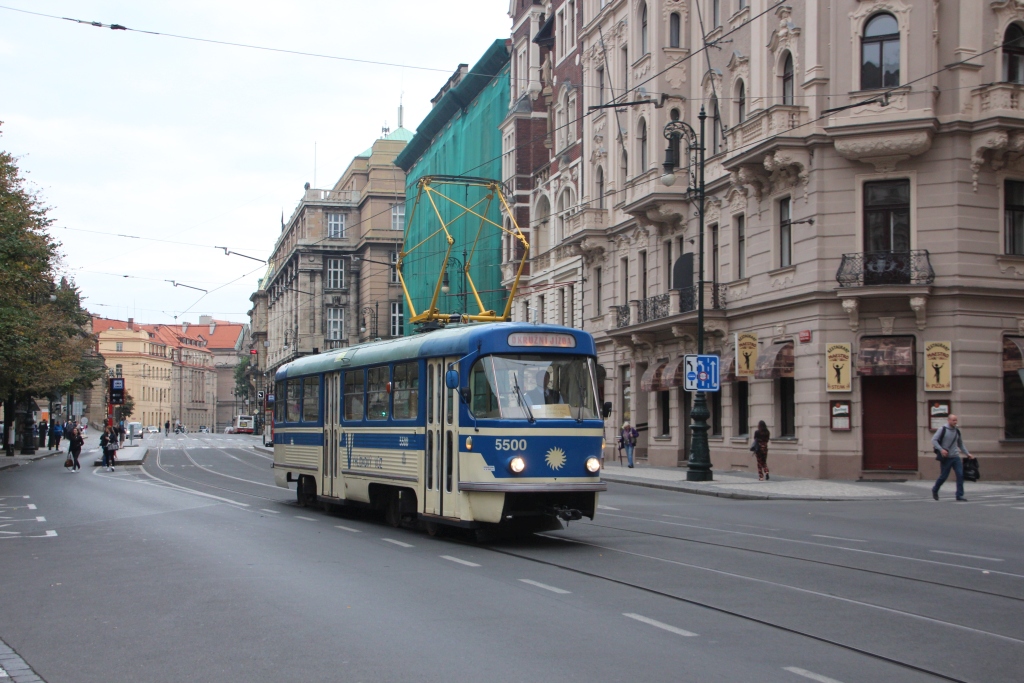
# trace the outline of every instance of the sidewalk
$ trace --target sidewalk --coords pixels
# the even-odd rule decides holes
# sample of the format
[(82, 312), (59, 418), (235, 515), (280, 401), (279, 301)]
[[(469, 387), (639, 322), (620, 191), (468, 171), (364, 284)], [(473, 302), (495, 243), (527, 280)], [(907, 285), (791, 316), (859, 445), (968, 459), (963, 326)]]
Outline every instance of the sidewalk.
[[(846, 480), (800, 479), (773, 475), (769, 481), (759, 481), (754, 473), (713, 471), (713, 482), (692, 482), (686, 480), (687, 470), (683, 467), (651, 467), (639, 464), (630, 469), (613, 460), (606, 460), (601, 476), (603, 481), (704, 495), (747, 500), (805, 500), (828, 501), (861, 500), (901, 500), (930, 499), (931, 481), (894, 482), (890, 483), (868, 483)], [(967, 495), (1021, 490), (1021, 483), (1009, 482), (967, 482)]]
[[(38, 449), (34, 455), (21, 455), (17, 449), (14, 456), (7, 458), (0, 449), (0, 471), (32, 463), (46, 458), (57, 457), (62, 463), (67, 454), (67, 440), (62, 440), (60, 450)], [(102, 464), (102, 454), (99, 447), (99, 440), (101, 432), (97, 430), (91, 429), (86, 432), (85, 441), (79, 461), (83, 465), (87, 466), (92, 458), (92, 465), (98, 466)], [(127, 439), (124, 448), (118, 451), (117, 459), (118, 465), (125, 466), (143, 464), (149, 448), (136, 438), (134, 447), (130, 447)]]

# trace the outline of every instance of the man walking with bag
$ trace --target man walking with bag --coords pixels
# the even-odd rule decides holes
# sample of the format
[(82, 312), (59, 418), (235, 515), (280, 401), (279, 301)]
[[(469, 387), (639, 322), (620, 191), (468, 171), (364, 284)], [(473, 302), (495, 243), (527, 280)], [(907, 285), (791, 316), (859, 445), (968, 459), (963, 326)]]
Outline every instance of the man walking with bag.
[(936, 459), (940, 461), (941, 469), (940, 475), (932, 489), (933, 500), (939, 500), (938, 492), (941, 487), (948, 477), (951, 469), (956, 473), (956, 501), (965, 503), (963, 480), (963, 464), (960, 456), (962, 452), (968, 460), (974, 458), (964, 446), (961, 433), (957, 426), (958, 422), (957, 416), (950, 414), (946, 425), (937, 430), (932, 440), (933, 448), (936, 454)]

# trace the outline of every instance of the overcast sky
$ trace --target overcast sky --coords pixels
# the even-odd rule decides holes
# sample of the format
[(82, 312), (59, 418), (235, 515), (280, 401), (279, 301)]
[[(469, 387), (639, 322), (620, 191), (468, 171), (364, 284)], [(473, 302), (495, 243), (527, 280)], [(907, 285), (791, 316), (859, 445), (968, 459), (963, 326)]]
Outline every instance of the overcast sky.
[[(217, 245), (266, 260), (280, 231), (281, 210), (288, 218), (301, 198), (304, 182), (330, 188), (355, 155), (369, 147), (385, 125), (396, 127), (399, 98), (404, 92), (405, 126), (413, 130), (429, 110), (432, 97), (459, 63), (473, 64), (494, 40), (509, 37), (508, 0), (450, 0), (444, 3), (403, 0), (198, 1), (0, 0), (7, 7), (167, 34), (406, 65), (382, 66), (240, 48), (106, 28), (0, 9), (0, 148), (15, 155), (30, 184), (52, 209), (53, 235), (63, 244), (64, 270), (79, 284), (90, 312), (149, 323), (194, 322), (203, 314), (247, 323), (248, 298), (265, 266), (212, 248)], [(171, 285), (167, 279), (209, 290), (210, 294)], [(137, 236), (163, 242), (124, 238), (114, 234)]]

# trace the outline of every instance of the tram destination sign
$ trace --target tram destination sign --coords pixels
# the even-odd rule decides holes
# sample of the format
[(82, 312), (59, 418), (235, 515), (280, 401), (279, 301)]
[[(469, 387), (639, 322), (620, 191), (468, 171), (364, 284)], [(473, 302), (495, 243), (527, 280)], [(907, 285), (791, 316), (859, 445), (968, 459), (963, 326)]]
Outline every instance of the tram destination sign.
[(551, 333), (541, 332), (516, 332), (509, 334), (507, 342), (509, 346), (542, 347), (574, 348), (576, 345), (576, 340), (574, 336), (570, 334)]
[(691, 391), (720, 392), (720, 358), (716, 355), (704, 355), (689, 354), (684, 356), (684, 390)]

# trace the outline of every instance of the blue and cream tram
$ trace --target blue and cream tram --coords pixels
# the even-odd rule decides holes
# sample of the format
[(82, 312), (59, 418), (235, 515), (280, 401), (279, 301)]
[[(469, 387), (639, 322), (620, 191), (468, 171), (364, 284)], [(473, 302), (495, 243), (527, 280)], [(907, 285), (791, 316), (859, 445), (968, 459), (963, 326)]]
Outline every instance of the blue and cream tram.
[(532, 529), (560, 527), (559, 521), (594, 516), (599, 491), (607, 489), (599, 477), (603, 443), (603, 422), (596, 389), (596, 357), (592, 335), (572, 328), (504, 322), (460, 325), (393, 340), (373, 342), (298, 359), (277, 371), (274, 423), (274, 463), (276, 483), (284, 488), (297, 481), (299, 503), (366, 504), (385, 511), (390, 524), (420, 519), (431, 533), (444, 524), (475, 528), (497, 525)]

